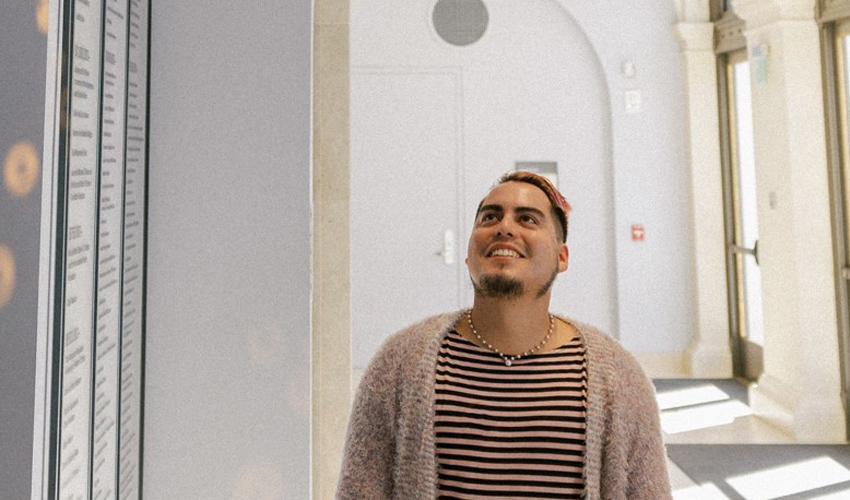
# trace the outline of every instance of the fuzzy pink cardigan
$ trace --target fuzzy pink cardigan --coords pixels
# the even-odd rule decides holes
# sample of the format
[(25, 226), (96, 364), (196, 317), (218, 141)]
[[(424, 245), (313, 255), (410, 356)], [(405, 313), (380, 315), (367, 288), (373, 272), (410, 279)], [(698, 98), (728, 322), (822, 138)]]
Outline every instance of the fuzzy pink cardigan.
[[(437, 470), (435, 453), (434, 404), (435, 367), (439, 347), (445, 334), (462, 313), (456, 312), (432, 317), (398, 332), (387, 340), (371, 362), (360, 384), (350, 418), (341, 474), (336, 496), (337, 500), (433, 500), (436, 496)], [(567, 320), (576, 327), (587, 349), (588, 394), (585, 478), (586, 482), (585, 498), (592, 500), (656, 500), (672, 498), (666, 466), (666, 455), (659, 424), (659, 413), (652, 384), (632, 356), (614, 341), (592, 327)]]

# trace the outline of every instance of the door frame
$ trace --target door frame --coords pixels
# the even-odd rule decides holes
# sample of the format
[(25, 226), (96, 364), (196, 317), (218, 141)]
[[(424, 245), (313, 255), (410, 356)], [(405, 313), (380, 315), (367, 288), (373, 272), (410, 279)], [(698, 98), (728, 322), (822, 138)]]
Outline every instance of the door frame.
[(747, 60), (747, 52), (746, 47), (719, 54), (717, 60), (720, 123), (721, 131), (721, 150), (724, 208), (725, 252), (727, 279), (730, 345), (732, 350), (733, 376), (744, 383), (755, 382), (763, 372), (763, 347), (743, 337), (741, 311), (745, 309), (742, 303), (745, 299), (742, 280), (738, 278), (740, 265), (737, 255), (751, 253), (751, 249), (743, 249), (737, 246), (737, 222), (740, 218), (739, 209), (736, 199), (738, 195), (736, 189), (736, 149), (734, 137), (734, 117), (732, 113), (733, 93), (730, 71), (734, 64)]
[(845, 95), (845, 85), (841, 85), (844, 79), (844, 64), (841, 58), (840, 42), (842, 36), (850, 35), (850, 19), (845, 18), (842, 20), (824, 22), (821, 27), (821, 47), (824, 89), (824, 105), (827, 124), (826, 130), (827, 142), (828, 173), (832, 218), (834, 270), (838, 322), (839, 358), (841, 374), (841, 396), (845, 412), (847, 432), (850, 436), (850, 259), (848, 259), (848, 222), (844, 208), (847, 194), (844, 189), (850, 188), (843, 182), (844, 170), (850, 168), (850, 139), (842, 140), (842, 134), (847, 134), (850, 130), (848, 123), (850, 111), (847, 100), (850, 96)]

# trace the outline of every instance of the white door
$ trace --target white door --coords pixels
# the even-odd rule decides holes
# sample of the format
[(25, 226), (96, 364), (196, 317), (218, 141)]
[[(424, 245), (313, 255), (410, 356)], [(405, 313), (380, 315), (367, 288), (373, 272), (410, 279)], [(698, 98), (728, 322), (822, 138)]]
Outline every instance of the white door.
[(460, 297), (460, 268), (464, 269), (465, 244), (458, 236), (458, 212), (459, 174), (462, 170), (458, 144), (461, 139), (457, 75), (450, 71), (400, 71), (352, 68), (351, 80), (351, 245), (352, 364), (355, 375), (364, 368), (383, 340), (393, 332), (428, 315), (458, 308)]

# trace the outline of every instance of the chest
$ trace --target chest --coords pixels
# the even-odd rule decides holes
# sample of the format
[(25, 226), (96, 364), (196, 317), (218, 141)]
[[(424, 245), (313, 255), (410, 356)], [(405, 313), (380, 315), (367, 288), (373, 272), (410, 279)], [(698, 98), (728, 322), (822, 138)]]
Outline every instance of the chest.
[(578, 340), (545, 354), (529, 356), (506, 366), (499, 356), (483, 349), (450, 332), (443, 341), (438, 355), (435, 385), (434, 427), (439, 496), (469, 499), (528, 493), (533, 498), (577, 498), (584, 487), (584, 460), (586, 449), (587, 374), (585, 349)]

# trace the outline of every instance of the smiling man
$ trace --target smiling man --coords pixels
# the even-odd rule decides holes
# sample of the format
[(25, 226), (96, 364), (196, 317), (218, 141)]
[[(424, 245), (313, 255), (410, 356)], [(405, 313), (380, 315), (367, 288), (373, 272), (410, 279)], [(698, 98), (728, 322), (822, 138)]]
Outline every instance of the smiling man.
[(558, 274), (568, 269), (569, 253), (566, 244), (570, 206), (546, 178), (525, 171), (504, 175), (478, 206), (466, 261), (475, 292), (473, 308), (429, 318), (390, 337), (374, 357), (359, 387), (350, 421), (337, 499), (572, 499), (623, 500), (672, 498), (653, 387), (634, 359), (610, 338), (590, 326), (550, 313), (551, 287)]

